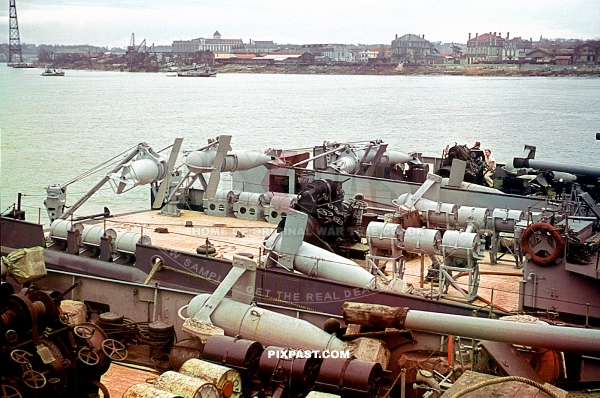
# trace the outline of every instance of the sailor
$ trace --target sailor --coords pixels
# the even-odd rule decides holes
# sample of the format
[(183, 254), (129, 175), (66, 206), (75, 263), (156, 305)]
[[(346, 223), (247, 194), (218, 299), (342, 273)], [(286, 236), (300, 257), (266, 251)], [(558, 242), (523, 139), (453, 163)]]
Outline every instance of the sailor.
[(492, 176), (494, 175), (496, 167), (496, 163), (495, 159), (491, 155), (491, 150), (489, 149), (485, 149), (484, 154), (485, 152), (485, 162), (486, 170), (484, 174), (484, 180), (486, 184), (490, 187), (493, 187), (493, 183)]
[(477, 163), (480, 158), (482, 163), (483, 162), (484, 154), (482, 150), (480, 148), (481, 143), (477, 140), (472, 148), (470, 148), (470, 153), (471, 159), (475, 160)]
[(475, 163), (476, 173), (474, 182), (480, 185), (483, 185), (483, 169), (485, 168), (484, 157), (484, 152), (480, 148), (480, 142), (476, 141), (474, 145), (470, 150), (470, 156), (471, 160)]

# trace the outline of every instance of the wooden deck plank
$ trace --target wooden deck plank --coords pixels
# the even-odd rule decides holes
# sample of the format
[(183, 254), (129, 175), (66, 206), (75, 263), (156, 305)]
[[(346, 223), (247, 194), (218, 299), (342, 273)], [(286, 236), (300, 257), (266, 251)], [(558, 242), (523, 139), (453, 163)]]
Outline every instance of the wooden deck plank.
[[(106, 228), (114, 229), (119, 234), (126, 232), (142, 233), (150, 238), (154, 246), (175, 249), (183, 252), (196, 253), (196, 248), (209, 240), (215, 247), (218, 257), (232, 260), (233, 254), (242, 252), (253, 254), (256, 259), (260, 254), (260, 247), (265, 238), (275, 231), (276, 225), (262, 221), (251, 221), (228, 217), (209, 216), (203, 212), (182, 210), (180, 218), (162, 215), (156, 209), (148, 211), (116, 215), (106, 220)], [(480, 274), (479, 296), (484, 300), (491, 301), (493, 296), (493, 304), (510, 312), (518, 309), (518, 290), (522, 272), (509, 257), (495, 265), (490, 264), (488, 252), (486, 257), (479, 262)], [(407, 261), (403, 279), (418, 289), (421, 273), (421, 261), (418, 256)], [(425, 275), (431, 262), (427, 256), (424, 262)], [(473, 304), (486, 307), (486, 302), (477, 299)], [(459, 278), (458, 283), (466, 287), (467, 278)], [(157, 233), (156, 228), (166, 228), (169, 233)], [(430, 285), (427, 281), (423, 290), (430, 291)], [(86, 221), (82, 223), (96, 224), (103, 221)], [(357, 261), (358, 264), (364, 266), (364, 261)], [(437, 297), (437, 286), (433, 286)], [(189, 221), (192, 227), (185, 227)]]

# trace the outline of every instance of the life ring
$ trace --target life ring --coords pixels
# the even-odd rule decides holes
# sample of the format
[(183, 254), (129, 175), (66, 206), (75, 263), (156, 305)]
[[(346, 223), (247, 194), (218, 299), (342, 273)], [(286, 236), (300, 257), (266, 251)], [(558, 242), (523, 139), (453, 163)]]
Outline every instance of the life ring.
[[(553, 225), (543, 222), (538, 222), (530, 225), (523, 233), (521, 237), (521, 244), (524, 251), (530, 255), (531, 261), (539, 265), (544, 266), (552, 264), (558, 257), (562, 255), (565, 245), (563, 238)], [(530, 245), (529, 240), (533, 233), (538, 231), (542, 231), (550, 234), (556, 244), (554, 250), (549, 256), (538, 256), (533, 250)]]

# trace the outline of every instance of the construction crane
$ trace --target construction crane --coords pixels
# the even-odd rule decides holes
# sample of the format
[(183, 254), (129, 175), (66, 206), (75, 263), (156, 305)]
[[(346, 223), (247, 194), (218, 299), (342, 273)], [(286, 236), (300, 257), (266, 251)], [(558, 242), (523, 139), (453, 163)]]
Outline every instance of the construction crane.
[(16, 0), (10, 0), (9, 5), (9, 17), (10, 21), (9, 32), (9, 56), (7, 66), (14, 66), (13, 57), (18, 58), (17, 64), (23, 64), (23, 60), (18, 23), (16, 5)]
[(152, 67), (152, 61), (156, 61), (156, 55), (154, 52), (154, 44), (148, 48), (145, 38), (137, 47), (135, 44), (135, 34), (132, 32), (130, 43), (127, 49), (127, 54), (126, 54), (129, 71), (137, 71), (142, 70), (151, 71)]

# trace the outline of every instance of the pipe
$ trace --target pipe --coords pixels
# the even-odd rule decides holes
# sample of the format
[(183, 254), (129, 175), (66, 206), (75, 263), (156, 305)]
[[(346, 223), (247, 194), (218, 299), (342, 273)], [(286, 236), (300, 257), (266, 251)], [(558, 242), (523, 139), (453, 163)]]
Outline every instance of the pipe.
[(577, 352), (589, 354), (600, 354), (600, 330), (535, 324), (528, 324), (490, 319), (469, 317), (454, 315), (413, 310), (409, 310), (405, 318), (404, 327), (409, 330), (416, 330), (435, 333), (470, 337), (478, 339), (495, 341), (528, 346), (545, 348), (568, 352)]
[(513, 158), (513, 166), (516, 168), (531, 168), (541, 170), (546, 170), (563, 172), (594, 177), (600, 177), (600, 168), (596, 167), (575, 165), (571, 165), (523, 158)]

